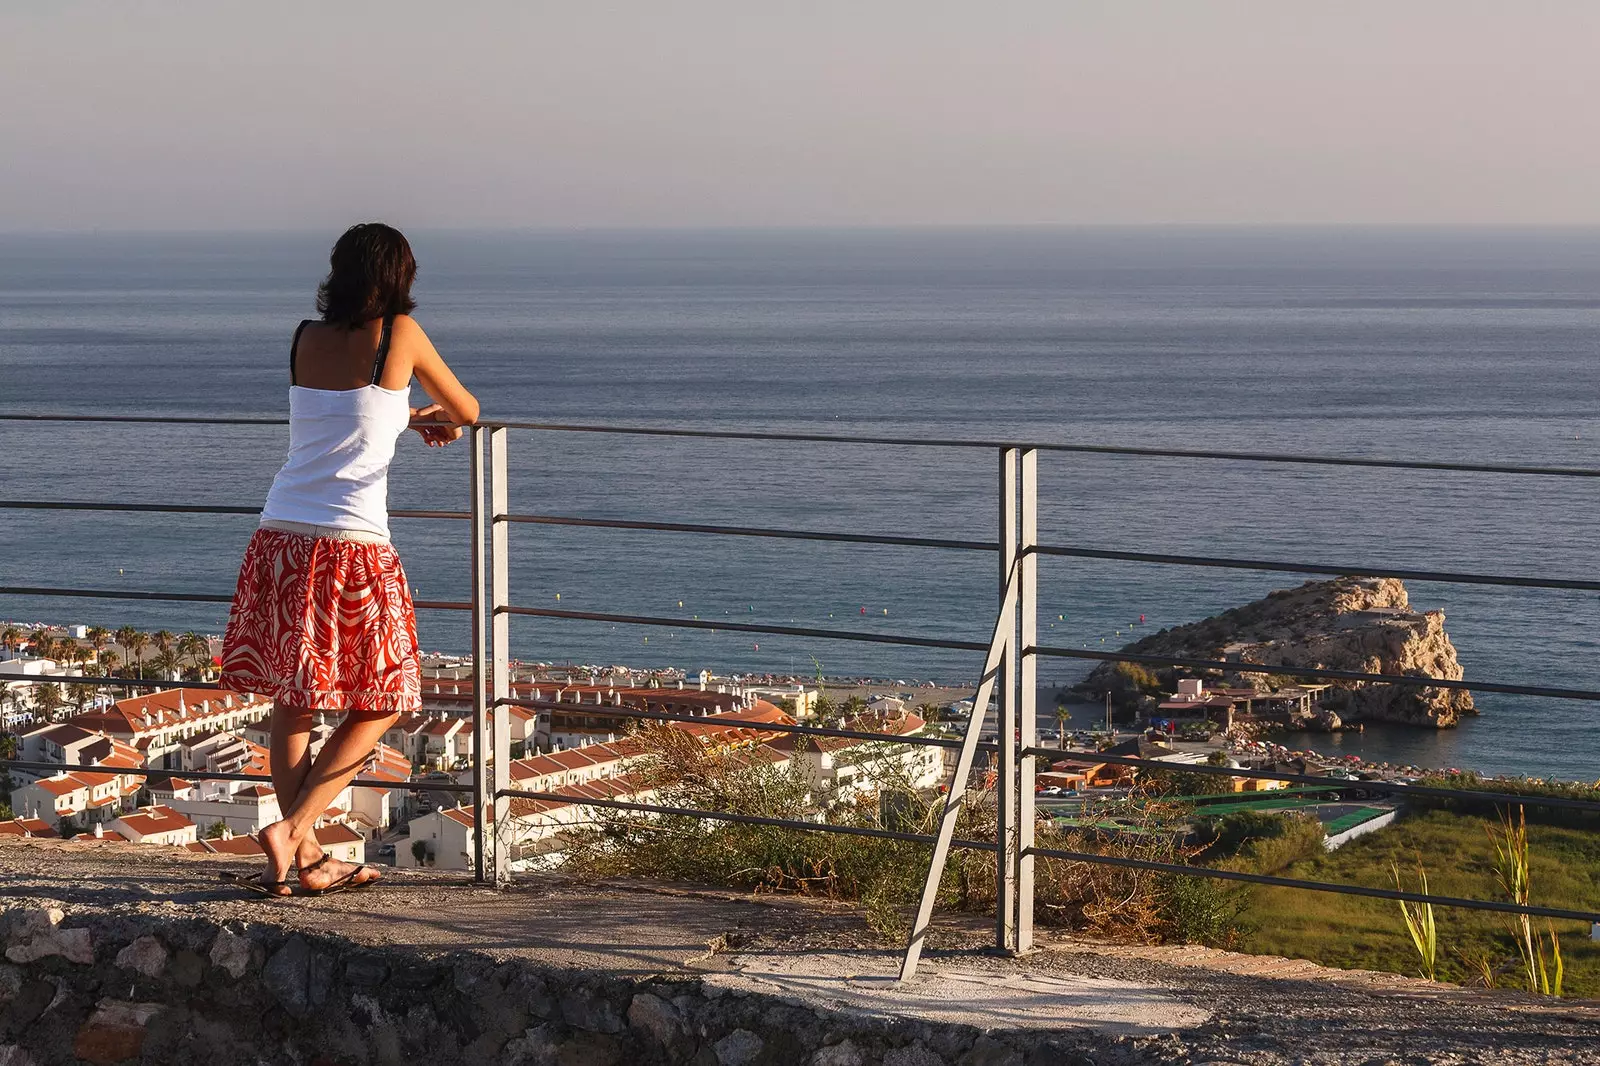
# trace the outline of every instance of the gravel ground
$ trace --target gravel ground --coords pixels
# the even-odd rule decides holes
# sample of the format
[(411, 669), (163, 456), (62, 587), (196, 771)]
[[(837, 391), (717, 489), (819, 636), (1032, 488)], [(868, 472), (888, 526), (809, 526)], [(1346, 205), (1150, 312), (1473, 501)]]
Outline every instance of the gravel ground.
[[(390, 870), (381, 890), (281, 903), (241, 897), (215, 880), (217, 871), (241, 865), (147, 846), (0, 843), (0, 906), (36, 906), (42, 901), (217, 922), (262, 921), (430, 953), (472, 948), (492, 954), (530, 957), (550, 966), (600, 968), (623, 974), (678, 974), (730, 968), (731, 957), (813, 950), (857, 955), (862, 972), (894, 969), (898, 951), (872, 933), (852, 910), (816, 901), (749, 896), (685, 886), (626, 883), (582, 885), (551, 878), (525, 881), (507, 893), (478, 888), (457, 875)], [(1224, 1066), (1429, 1066), (1600, 1063), (1600, 1001), (1544, 1001), (1511, 993), (1469, 990), (1390, 975), (1330, 970), (1307, 963), (1172, 946), (1140, 947), (1045, 935), (1040, 949), (1018, 960), (985, 951), (990, 929), (981, 919), (955, 916), (937, 928), (926, 957), (963, 970), (1104, 977), (1150, 985), (1212, 1015), (1207, 1024), (1155, 1038), (1110, 1041), (1089, 1056), (1097, 1066), (1138, 1062)]]

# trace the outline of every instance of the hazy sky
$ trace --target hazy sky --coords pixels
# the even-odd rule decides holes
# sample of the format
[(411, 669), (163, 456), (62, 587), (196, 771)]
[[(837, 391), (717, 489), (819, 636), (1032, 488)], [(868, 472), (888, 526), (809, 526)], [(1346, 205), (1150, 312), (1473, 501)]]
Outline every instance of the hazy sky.
[(326, 228), (370, 216), (418, 227), (1220, 222), (1600, 223), (1600, 3), (1595, 0), (967, 0), (641, 0), (623, 5), (592, 2), (104, 2), (0, 0), (0, 230), (119, 228)]

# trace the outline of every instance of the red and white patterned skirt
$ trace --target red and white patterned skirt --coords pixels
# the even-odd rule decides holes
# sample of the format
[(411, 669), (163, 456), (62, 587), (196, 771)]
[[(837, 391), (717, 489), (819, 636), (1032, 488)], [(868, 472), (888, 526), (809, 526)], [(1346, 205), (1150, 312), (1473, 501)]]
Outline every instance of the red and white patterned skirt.
[(313, 710), (379, 714), (420, 710), (421, 688), (414, 608), (404, 570), (392, 544), (353, 541), (261, 528), (254, 533), (243, 558), (224, 640), (220, 683), (229, 689), (265, 694), (281, 705)]

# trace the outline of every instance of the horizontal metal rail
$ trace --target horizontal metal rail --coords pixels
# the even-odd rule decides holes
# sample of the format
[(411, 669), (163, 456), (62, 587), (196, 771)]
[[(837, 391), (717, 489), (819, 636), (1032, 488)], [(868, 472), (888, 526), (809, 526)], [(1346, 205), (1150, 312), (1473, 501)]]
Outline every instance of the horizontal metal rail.
[(1589, 478), (1600, 477), (1600, 469), (1506, 464), (1474, 464), (1419, 460), (1305, 455), (1282, 453), (1106, 446), (1009, 440), (934, 439), (800, 433), (698, 430), (651, 427), (592, 425), (511, 421), (480, 423), (518, 430), (736, 440), (826, 443), (884, 446), (998, 450), (1009, 449), (1154, 458), (1197, 459), (1289, 464)]
[(236, 691), (215, 682), (199, 681), (174, 681), (156, 678), (133, 678), (101, 676), (82, 674), (62, 674), (58, 675), (28, 675), (27, 680), (39, 684), (84, 684), (99, 687), (138, 688), (150, 688), (162, 690), (181, 689)]
[(1364, 682), (1368, 683), (1502, 693), (1600, 702), (1600, 691), (1437, 678), (1423, 675), (1397, 674), (1381, 674), (1307, 667), (1279, 666), (1229, 661), (1116, 652), (1103, 652), (1037, 645), (1023, 649), (1025, 654), (1108, 662), (1124, 662), (1237, 674), (1244, 673)]
[[(1016, 449), (1132, 457), (1213, 460), (1342, 467), (1587, 478), (1600, 478), (1600, 469), (1509, 464), (1487, 464), (1239, 451), (1111, 446), (1005, 440), (910, 438), (804, 433), (699, 430), (658, 427), (574, 424), (519, 421), (481, 420), (479, 427), (539, 431), (685, 438), (965, 449)], [(0, 414), (0, 421), (221, 425), (288, 425), (286, 418), (43, 414)]]
[[(1047, 556), (1228, 569), (1354, 577), (1383, 577), (1440, 583), (1594, 591), (1600, 591), (1600, 581), (1518, 575), (1487, 575), (1474, 573), (1420, 570), (1376, 565), (1303, 564), (1278, 561), (1087, 548), (1041, 544), (1025, 551)], [(998, 551), (998, 545), (993, 541), (856, 534), (830, 531), (592, 518), (537, 514), (508, 514), (495, 517), (511, 523), (800, 540), (973, 551)], [(226, 505), (189, 505), (125, 502), (0, 500), (0, 509), (149, 513), (259, 515), (260, 506)], [(390, 518), (438, 520), (467, 520), (471, 513), (463, 511), (401, 509), (388, 511)]]
[[(104, 512), (260, 515), (261, 506), (227, 505), (191, 505), (103, 501), (0, 500), (0, 509), (51, 510)], [(469, 512), (461, 511), (399, 509), (387, 511), (389, 518), (466, 520), (470, 517)]]
[[(51, 587), (0, 586), (0, 595), (24, 595), (48, 597), (91, 598), (100, 599), (185, 602), (231, 603), (234, 597), (230, 594), (180, 593), (133, 590), (73, 589)], [(463, 601), (416, 600), (413, 606), (419, 609), (454, 610), (471, 610), (470, 603)]]
[[(92, 773), (128, 776), (255, 782), (272, 785), (272, 777), (264, 775), (148, 768), (150, 767), (126, 768), (89, 764), (66, 764), (21, 760), (0, 760), (0, 768), (15, 769), (33, 772), (47, 770), (53, 773)], [(350, 782), (356, 787), (393, 789), (404, 791), (434, 791), (460, 793), (470, 792), (473, 786), (454, 782), (423, 782), (412, 780), (404, 782), (366, 778), (358, 778)]]
[(996, 542), (935, 538), (887, 536), (808, 530), (602, 519), (532, 514), (508, 514), (496, 516), (496, 520), (525, 524), (652, 531), (762, 538), (768, 538), (993, 552), (999, 550)]
[(96, 423), (165, 424), (188, 425), (276, 425), (287, 426), (290, 421), (286, 418), (243, 416), (209, 416), (115, 415), (28, 413), (0, 413), (0, 421), (36, 422)]
[[(588, 704), (564, 704), (515, 698), (504, 698), (494, 702), (498, 705), (513, 706), (550, 713), (609, 716), (651, 721), (674, 722), (777, 732), (873, 742), (896, 743), (958, 749), (962, 743), (959, 739), (913, 735), (903, 735), (795, 724), (745, 721), (717, 721), (714, 716), (637, 710), (633, 708)], [(994, 751), (1000, 746), (994, 742), (979, 742), (978, 749)]]
[[(567, 794), (511, 789), (497, 791), (496, 796), (546, 801), (577, 806), (593, 806), (644, 813), (663, 814), (743, 824), (751, 824), (925, 844), (934, 843), (931, 835), (900, 832), (866, 827), (844, 826), (790, 819), (712, 811), (595, 798), (577, 797)], [(956, 839), (951, 845), (967, 849), (992, 852), (998, 849), (993, 841)]]
[(987, 646), (979, 642), (917, 637), (908, 635), (876, 634), (853, 631), (787, 626), (774, 626), (726, 621), (684, 619), (539, 608), (512, 605), (499, 610), (505, 614), (570, 620), (644, 625), (662, 627), (798, 636), (859, 642), (970, 651), (985, 651)]
[(1600, 912), (1579, 911), (1537, 906), (1524, 906), (1505, 902), (1444, 896), (1354, 885), (1304, 880), (1204, 867), (1035, 846), (1028, 850), (1035, 856), (1072, 862), (1080, 862), (1271, 886), (1437, 905), (1456, 908), (1569, 920), (1591, 923), (1600, 922)]
[(1600, 581), (1530, 576), (1496, 575), (1419, 570), (1380, 566), (1346, 566), (1318, 563), (1304, 564), (1259, 560), (1040, 545), (1026, 550), (1048, 556), (1229, 569), (1356, 577), (1395, 578), (1403, 580), (1458, 584), (1600, 591)]
[[(1246, 768), (1172, 762), (1073, 749), (1061, 749), (1035, 746), (1022, 749), (1024, 755), (1180, 773), (1193, 773), (1222, 777), (1241, 777), (1330, 786), (1342, 790), (1363, 789), (1397, 794), (1449, 799), (1468, 799), (1477, 801), (1581, 810), (1600, 810), (1600, 801), (1560, 797), (1528, 796), (1496, 791), (1409, 784), (1379, 780), (1347, 780), (1333, 777)], [(1256, 793), (1256, 797), (1268, 800), (1273, 798), (1271, 793)]]

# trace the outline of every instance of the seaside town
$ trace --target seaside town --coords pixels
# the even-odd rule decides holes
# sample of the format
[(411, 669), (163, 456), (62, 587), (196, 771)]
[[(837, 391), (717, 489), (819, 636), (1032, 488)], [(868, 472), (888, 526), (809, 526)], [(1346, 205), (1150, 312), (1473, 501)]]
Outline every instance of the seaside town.
[[(268, 754), (270, 700), (248, 694), (185, 686), (214, 678), (217, 637), (16, 623), (0, 626), (0, 756), (21, 761), (10, 773), (0, 836), (126, 841), (244, 857), (261, 855), (253, 835), (280, 817)], [(663, 783), (638, 772), (645, 751), (630, 718), (604, 712), (613, 707), (678, 717), (660, 724), (717, 751), (736, 751), (753, 763), (799, 772), (822, 805), (870, 797), (879, 781), (893, 779), (930, 795), (945, 785), (954, 766), (954, 748), (796, 735), (764, 726), (803, 723), (898, 735), (960, 736), (974, 709), (960, 689), (917, 683), (737, 675), (516, 663), (509, 710), (512, 788), (552, 797), (511, 800), (507, 843), (521, 864), (549, 863), (559, 857), (564, 833), (596, 823), (597, 800), (650, 803)], [(1426, 771), (1290, 749), (1270, 739), (1273, 732), (1313, 714), (1325, 684), (1261, 690), (1187, 680), (1114, 722), (1109, 711), (1094, 729), (1070, 729), (1065, 698), (1040, 715), (1040, 741), (1064, 752), (1036, 763), (1037, 811), (1058, 824), (1115, 828), (1140, 772), (1100, 756), (1237, 768), (1238, 774), (1207, 779), (1206, 813), (1295, 812), (1321, 820), (1329, 849), (1394, 821), (1396, 803), (1360, 787), (1364, 780), (1414, 781)], [(317, 842), (341, 860), (470, 870), (478, 831), (472, 808), (452, 786), (472, 781), (471, 665), (457, 656), (431, 655), (424, 659), (423, 708), (393, 724), (358, 777), (373, 784), (345, 788), (316, 824)], [(125, 697), (93, 682), (108, 671), (171, 683), (153, 691)], [(996, 771), (981, 762), (969, 786), (993, 793)], [(1251, 772), (1315, 776), (1317, 784), (1296, 787)], [(323, 720), (311, 736), (313, 755), (337, 723)]]

